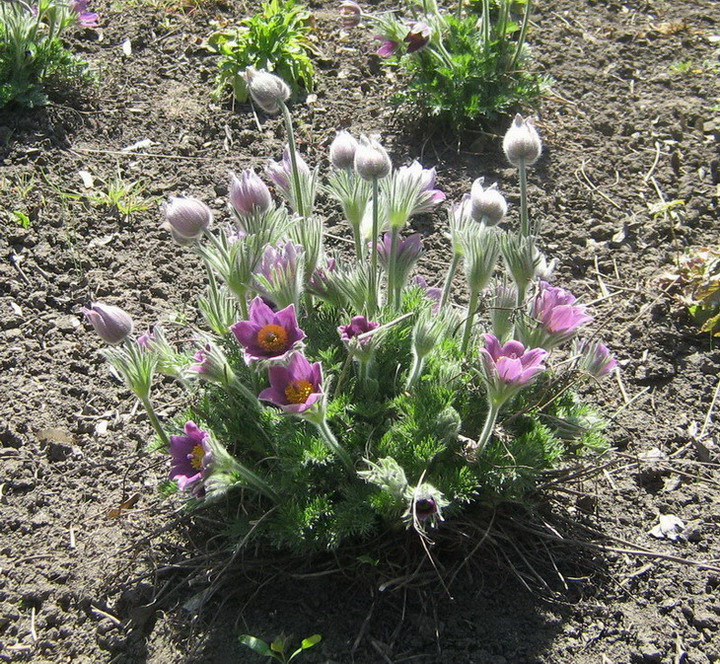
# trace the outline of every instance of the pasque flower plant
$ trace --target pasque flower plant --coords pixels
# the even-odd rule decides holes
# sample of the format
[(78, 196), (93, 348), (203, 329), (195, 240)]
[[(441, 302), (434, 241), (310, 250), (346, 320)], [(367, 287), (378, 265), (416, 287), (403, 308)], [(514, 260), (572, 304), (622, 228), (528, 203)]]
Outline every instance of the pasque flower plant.
[[(332, 172), (323, 191), (338, 202), (355, 242), (350, 256), (327, 245), (323, 221), (314, 205), (319, 176), (295, 147), (285, 88), (267, 72), (257, 72), (264, 80), (262, 108), (282, 114), (290, 138), (284, 158), (265, 173), (283, 202), (271, 199), (267, 184), (249, 170), (233, 180), (229, 192), (232, 224), (211, 223), (215, 214), (200, 200), (175, 197), (164, 209), (165, 223), (188, 257), (206, 266), (208, 286), (199, 306), (208, 331), (188, 333), (186, 347), (175, 351), (159, 328), (135, 340), (131, 318), (118, 307), (95, 303), (85, 313), (109, 348), (105, 356), (141, 400), (158, 435), (158, 446), (169, 458), (169, 479), (197, 508), (224, 495), (230, 529), (248, 541), (257, 540), (301, 552), (328, 549), (384, 531), (396, 538), (398, 524), (423, 532), (454, 519), (469, 504), (486, 499), (521, 498), (534, 486), (540, 472), (603, 446), (596, 421), (569, 390), (576, 381), (598, 379), (615, 369), (615, 362), (604, 344), (577, 337), (593, 320), (572, 293), (548, 282), (535, 225), (516, 218), (497, 187), (476, 182), (472, 191), (450, 207), (448, 217), (453, 256), (446, 273), (434, 282), (412, 272), (423, 263), (423, 237), (410, 229), (415, 215), (437, 213), (446, 196), (437, 185), (435, 171), (416, 162), (398, 167), (378, 138), (338, 133), (328, 154)], [(188, 388), (187, 407), (176, 419), (162, 423), (153, 409), (150, 390), (157, 372), (166, 373)], [(457, 271), (464, 276), (468, 306), (451, 297)], [(572, 353), (556, 363), (556, 349), (571, 342)], [(176, 370), (184, 352), (185, 369)], [(576, 432), (568, 445), (567, 430)]]

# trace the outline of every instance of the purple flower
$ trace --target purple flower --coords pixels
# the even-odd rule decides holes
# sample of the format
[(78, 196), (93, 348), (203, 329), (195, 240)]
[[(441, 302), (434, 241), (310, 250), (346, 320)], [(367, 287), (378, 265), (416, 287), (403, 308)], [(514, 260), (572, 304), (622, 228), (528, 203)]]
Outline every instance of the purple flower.
[(255, 277), (257, 290), (276, 304), (281, 307), (297, 302), (302, 289), (302, 279), (304, 272), (304, 252), (302, 246), (288, 241), (285, 245), (277, 247), (267, 246), (259, 263), (253, 271)]
[(200, 378), (209, 382), (227, 385), (234, 379), (235, 375), (226, 358), (220, 349), (216, 346), (210, 343), (206, 343), (192, 356), (196, 363), (189, 367), (189, 371), (195, 374)]
[[(405, 238), (399, 240), (397, 251), (397, 268), (401, 275), (403, 275), (402, 283), (406, 283), (408, 275), (423, 252), (422, 236), (418, 233), (415, 233)], [(384, 270), (388, 271), (390, 256), (393, 249), (391, 233), (385, 233), (381, 242), (377, 242), (378, 258)]]
[(429, 212), (446, 199), (445, 193), (440, 190), (435, 188), (436, 176), (436, 172), (435, 168), (425, 170), (417, 160), (410, 165), (399, 168), (397, 174), (397, 187), (409, 186), (417, 186), (417, 193), (413, 208), (410, 213), (412, 215)]
[(324, 394), (322, 390), (322, 369), (319, 362), (311, 365), (303, 354), (296, 353), (291, 358), (287, 366), (271, 366), (268, 371), (270, 386), (259, 394), (258, 398), (278, 406), (285, 412), (291, 414), (301, 414), (322, 401)]
[(280, 361), (286, 359), (297, 343), (304, 339), (306, 334), (298, 327), (294, 304), (289, 306), (277, 312), (273, 311), (260, 297), (256, 297), (250, 305), (250, 320), (238, 322), (230, 328), (235, 337), (245, 350), (245, 360), (248, 364), (260, 360), (271, 360)]
[(433, 303), (432, 310), (432, 314), (437, 314), (440, 309), (440, 304), (442, 297), (442, 289), (437, 287), (429, 287), (424, 277), (418, 275), (413, 278), (411, 284), (423, 290), (424, 292), (424, 296)]
[(532, 306), (532, 316), (538, 321), (551, 340), (556, 343), (572, 336), (578, 328), (592, 321), (592, 317), (585, 313), (585, 306), (574, 304), (577, 298), (568, 291), (561, 288), (551, 286), (542, 280), (539, 284), (539, 289)]
[(538, 348), (530, 350), (526, 350), (523, 344), (515, 340), (511, 340), (501, 346), (499, 340), (493, 334), (484, 334), (485, 347), (480, 349), (482, 364), (488, 382), (498, 389), (505, 387), (520, 388), (529, 384), (537, 375), (546, 369), (542, 363), (548, 354), (544, 349)]
[(229, 198), (232, 206), (237, 213), (242, 216), (247, 216), (251, 215), (255, 212), (266, 212), (271, 206), (272, 202), (270, 192), (268, 188), (252, 169), (245, 169), (239, 178), (233, 174), (231, 178), (229, 190)]
[(374, 37), (374, 39), (382, 42), (381, 46), (380, 46), (376, 52), (377, 55), (382, 58), (387, 58), (391, 56), (398, 50), (399, 46), (397, 42), (390, 40), (383, 36), (379, 35)]
[(89, 0), (70, 0), (68, 6), (71, 12), (77, 15), (77, 22), (84, 27), (97, 27), (98, 21), (98, 14), (87, 11), (89, 3)]
[(328, 295), (330, 283), (330, 276), (337, 268), (336, 260), (333, 258), (326, 258), (324, 267), (319, 266), (314, 270), (306, 287), (307, 292), (322, 298)]
[(185, 435), (175, 435), (170, 437), (171, 470), (169, 478), (176, 481), (181, 491), (190, 491), (195, 497), (202, 497), (205, 493), (203, 482), (206, 478), (212, 461), (212, 453), (209, 442), (209, 433), (199, 429), (195, 423), (188, 421), (184, 428)]
[(407, 49), (408, 54), (420, 51), (426, 47), (430, 42), (431, 30), (430, 26), (423, 22), (412, 22), (410, 25), (410, 29), (404, 39), (404, 41), (408, 44)]
[(118, 307), (97, 302), (92, 304), (89, 308), (82, 308), (82, 312), (86, 317), (102, 340), (109, 344), (114, 345), (120, 344), (132, 333), (133, 327), (133, 322), (131, 317), (125, 311)]
[(424, 497), (420, 497), (415, 500), (414, 507), (416, 517), (421, 521), (424, 521), (438, 513), (438, 507), (433, 497), (428, 495)]
[(590, 343), (583, 341), (577, 345), (576, 352), (582, 353), (578, 368), (585, 371), (595, 378), (600, 378), (608, 374), (617, 369), (618, 364), (616, 359), (611, 355), (609, 350), (606, 345), (596, 342)]
[(355, 27), (360, 24), (362, 12), (361, 8), (357, 3), (352, 0), (344, 0), (340, 4), (339, 9), (342, 20), (343, 27), (348, 28)]
[[(379, 323), (373, 321), (369, 321), (363, 316), (354, 316), (349, 325), (342, 325), (337, 328), (340, 335), (341, 339), (346, 346), (355, 338), (363, 334), (371, 331), (379, 327)], [(372, 337), (367, 337), (356, 342), (361, 346), (366, 346)]]
[(361, 135), (354, 157), (354, 166), (356, 173), (365, 180), (381, 179), (387, 176), (390, 172), (392, 168), (392, 162), (385, 148), (377, 140)]
[[(287, 145), (283, 152), (282, 161), (269, 160), (265, 168), (266, 174), (288, 199), (292, 196), (292, 168), (289, 148)], [(301, 178), (309, 178), (311, 174), (309, 167), (299, 154), (296, 154), (298, 170)]]

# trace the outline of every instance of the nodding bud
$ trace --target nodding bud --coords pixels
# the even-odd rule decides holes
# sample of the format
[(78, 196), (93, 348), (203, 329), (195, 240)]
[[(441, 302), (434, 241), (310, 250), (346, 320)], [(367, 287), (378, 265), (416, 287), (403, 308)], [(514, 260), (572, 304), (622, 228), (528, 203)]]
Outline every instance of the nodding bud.
[(527, 166), (534, 164), (540, 156), (542, 149), (542, 145), (541, 140), (537, 131), (529, 119), (523, 119), (521, 115), (517, 113), (511, 126), (506, 133), (503, 140), (503, 148), (508, 161), (513, 165), (518, 167), (523, 163)]
[(350, 134), (346, 131), (338, 131), (330, 147), (330, 160), (334, 167), (339, 170), (348, 169), (352, 169), (354, 165), (355, 156), (358, 146), (358, 141)]
[(360, 6), (352, 0), (345, 0), (340, 4), (339, 9), (342, 19), (342, 25), (346, 28), (352, 28), (358, 26), (361, 20), (362, 11)]
[(495, 183), (487, 188), (483, 188), (484, 178), (479, 178), (474, 181), (471, 191), (471, 214), (474, 220), (478, 222), (482, 222), (489, 226), (495, 226), (503, 219), (507, 212), (507, 202), (500, 192), (499, 192)]
[(98, 303), (94, 303), (88, 308), (83, 308), (82, 311), (95, 330), (102, 340), (109, 344), (114, 345), (120, 344), (132, 333), (133, 327), (133, 322), (131, 316), (119, 307)]
[(243, 216), (247, 216), (251, 215), (255, 212), (265, 212), (271, 207), (272, 201), (269, 189), (254, 171), (250, 169), (245, 169), (239, 178), (234, 174), (231, 175), (231, 180), (229, 190), (229, 199), (232, 206), (239, 215)]
[(163, 207), (163, 211), (166, 221), (163, 226), (169, 229), (177, 240), (182, 243), (186, 243), (199, 239), (210, 226), (213, 218), (211, 210), (200, 200), (190, 197), (171, 197)]
[(281, 109), (281, 105), (290, 98), (291, 91), (285, 80), (265, 70), (258, 70), (253, 67), (248, 67), (241, 75), (246, 82), (251, 96), (255, 103), (263, 109), (266, 113), (273, 114), (278, 113)]
[(380, 179), (386, 177), (390, 172), (392, 165), (389, 155), (382, 145), (377, 141), (366, 136), (361, 136), (354, 158), (354, 166), (356, 171), (363, 179), (367, 180)]
[(407, 44), (407, 53), (409, 54), (420, 51), (426, 47), (430, 43), (431, 29), (425, 22), (414, 22), (410, 24), (410, 29), (404, 39)]

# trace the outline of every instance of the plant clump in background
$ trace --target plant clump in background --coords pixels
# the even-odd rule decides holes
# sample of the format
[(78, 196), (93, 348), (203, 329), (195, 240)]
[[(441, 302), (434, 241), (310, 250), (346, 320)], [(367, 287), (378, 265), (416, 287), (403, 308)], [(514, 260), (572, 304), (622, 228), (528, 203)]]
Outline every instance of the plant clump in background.
[[(395, 101), (430, 118), (435, 118), (450, 123), (454, 129), (488, 125), (496, 122), (503, 116), (527, 107), (534, 107), (548, 85), (547, 79), (529, 70), (530, 56), (526, 38), (531, 12), (531, 0), (475, 0), (471, 2), (460, 0), (453, 12), (439, 8), (435, 0), (406, 0), (403, 11), (366, 15), (380, 44), (377, 54), (402, 74), (401, 90), (395, 94)], [(364, 16), (361, 7), (352, 0), (345, 0), (340, 7), (344, 27), (358, 26)]]
[(10, 0), (0, 3), (0, 108), (12, 103), (27, 107), (41, 106), (48, 102), (48, 90), (57, 91), (65, 87), (86, 84), (92, 80), (87, 64), (70, 52), (62, 42), (63, 32), (74, 26), (93, 27), (97, 25), (98, 15), (88, 11), (88, 0), (40, 0), (37, 5), (31, 5), (22, 0)]
[(211, 35), (207, 41), (207, 47), (219, 55), (217, 83), (214, 95), (218, 98), (223, 97), (229, 88), (237, 102), (245, 103), (249, 96), (247, 81), (242, 75), (249, 66), (273, 73), (285, 80), (294, 93), (304, 89), (309, 92), (313, 90), (314, 68), (310, 56), (316, 49), (312, 39), (313, 24), (311, 15), (304, 6), (296, 4), (295, 0), (268, 0), (263, 4), (260, 12), (241, 21), (238, 27), (223, 27)]

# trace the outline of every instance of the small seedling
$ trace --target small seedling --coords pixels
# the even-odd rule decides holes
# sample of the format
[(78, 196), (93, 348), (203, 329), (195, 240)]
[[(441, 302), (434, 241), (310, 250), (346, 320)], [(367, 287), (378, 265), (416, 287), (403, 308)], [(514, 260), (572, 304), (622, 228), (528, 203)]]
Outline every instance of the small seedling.
[(298, 648), (291, 655), (288, 651), (290, 637), (280, 636), (269, 644), (262, 640), (250, 635), (241, 635), (240, 642), (262, 656), (274, 658), (283, 664), (287, 664), (292, 661), (304, 651), (314, 646), (322, 640), (321, 635), (315, 634), (303, 640)]

